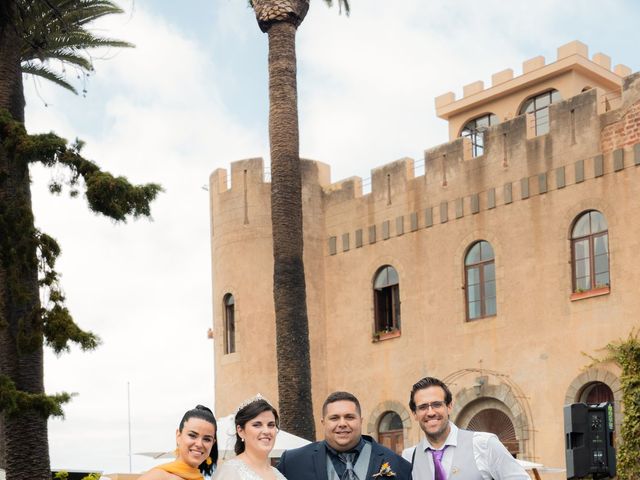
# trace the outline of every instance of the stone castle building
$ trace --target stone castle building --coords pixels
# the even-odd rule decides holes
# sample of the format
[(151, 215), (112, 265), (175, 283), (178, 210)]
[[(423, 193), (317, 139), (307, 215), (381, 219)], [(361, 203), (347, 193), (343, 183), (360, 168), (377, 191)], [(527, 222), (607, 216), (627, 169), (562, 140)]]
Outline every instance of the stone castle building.
[[(425, 151), (425, 175), (415, 176), (413, 159), (404, 158), (372, 170), (370, 193), (363, 194), (362, 179), (354, 177), (331, 184), (328, 165), (303, 160), (303, 196), (305, 220), (305, 249), (314, 407), (317, 417), (324, 397), (334, 390), (349, 390), (361, 398), (366, 432), (398, 451), (419, 441), (421, 432), (407, 408), (410, 385), (426, 374), (447, 380), (454, 394), (453, 420), (460, 426), (495, 432), (518, 458), (564, 468), (563, 405), (578, 401), (614, 400), (618, 426), (623, 413), (618, 370), (613, 364), (592, 365), (585, 353), (597, 356), (608, 342), (625, 337), (638, 325), (640, 271), (635, 260), (640, 248), (640, 77), (621, 64), (612, 69), (610, 57), (599, 53), (589, 57), (587, 46), (577, 41), (560, 47), (555, 62), (538, 57), (525, 61), (519, 77), (511, 69), (493, 74), (490, 88), (478, 82), (465, 86), (463, 99), (448, 93), (435, 99), (437, 115), (449, 122), (450, 142)], [(261, 158), (232, 162), (230, 184), (225, 169), (216, 170), (210, 177), (216, 390), (216, 412), (229, 414), (240, 401), (258, 392), (277, 402), (275, 334), (272, 292), (272, 255), (269, 188)]]

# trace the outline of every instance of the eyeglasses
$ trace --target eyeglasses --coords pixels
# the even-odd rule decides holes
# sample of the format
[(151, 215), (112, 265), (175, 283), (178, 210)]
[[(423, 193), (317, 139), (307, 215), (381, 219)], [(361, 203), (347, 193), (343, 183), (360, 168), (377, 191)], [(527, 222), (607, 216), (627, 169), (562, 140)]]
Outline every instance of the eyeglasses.
[(418, 405), (416, 408), (417, 411), (425, 412), (429, 410), (430, 408), (434, 410), (434, 411), (439, 410), (440, 410), (447, 404), (443, 401), (433, 401), (435, 402), (431, 402)]

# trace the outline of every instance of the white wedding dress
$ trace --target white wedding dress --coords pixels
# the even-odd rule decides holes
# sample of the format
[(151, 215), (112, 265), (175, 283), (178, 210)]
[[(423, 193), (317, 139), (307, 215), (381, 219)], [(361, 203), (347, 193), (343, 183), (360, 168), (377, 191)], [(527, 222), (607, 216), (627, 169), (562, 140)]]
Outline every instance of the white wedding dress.
[[(265, 480), (253, 470), (243, 461), (236, 459), (231, 459), (226, 461), (218, 467), (212, 479), (213, 480)], [(271, 467), (277, 480), (286, 480), (286, 477), (279, 472), (275, 467)]]

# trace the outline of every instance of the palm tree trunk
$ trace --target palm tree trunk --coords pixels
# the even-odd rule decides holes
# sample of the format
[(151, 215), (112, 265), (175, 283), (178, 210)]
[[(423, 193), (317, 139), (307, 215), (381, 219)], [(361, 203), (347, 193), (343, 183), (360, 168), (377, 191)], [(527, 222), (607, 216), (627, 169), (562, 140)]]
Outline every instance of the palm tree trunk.
[(276, 321), (276, 336), (279, 404), (283, 429), (309, 440), (315, 440), (311, 387), (311, 373), (305, 279), (303, 259), (303, 229), (297, 98), (295, 39), (297, 25), (288, 21), (278, 21), (271, 24), (268, 29), (269, 49), (269, 94), (270, 98), (269, 131), (271, 162), (271, 206), (274, 264), (274, 298)]
[[(39, 300), (38, 275), (35, 245), (33, 238), (34, 221), (32, 211), (28, 166), (25, 162), (17, 160), (4, 146), (0, 137), (0, 229), (2, 233), (0, 240), (0, 374), (9, 377), (20, 391), (39, 394), (44, 392), (43, 379), (43, 350), (42, 329), (39, 311)], [(34, 410), (27, 410), (15, 415), (0, 415), (0, 459), (6, 466), (7, 480), (47, 480), (51, 478), (48, 447), (47, 420)], [(7, 109), (16, 120), (24, 121), (24, 101), (20, 60), (20, 40), (14, 27), (17, 10), (16, 0), (4, 0), (0, 8), (0, 109)]]
[(15, 28), (15, 19), (17, 15), (17, 5), (15, 0), (3, 0), (0, 4), (0, 108), (5, 108), (11, 113), (15, 120), (24, 121), (24, 101), (21, 70), (20, 69), (20, 40), (17, 32)]

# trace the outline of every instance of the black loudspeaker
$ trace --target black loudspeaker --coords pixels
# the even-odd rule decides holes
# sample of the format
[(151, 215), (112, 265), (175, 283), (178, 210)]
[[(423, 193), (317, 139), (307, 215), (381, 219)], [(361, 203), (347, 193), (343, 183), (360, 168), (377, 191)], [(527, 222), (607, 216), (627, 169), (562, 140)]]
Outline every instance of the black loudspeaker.
[(594, 479), (610, 477), (616, 477), (616, 466), (614, 442), (614, 422), (613, 405), (608, 402), (597, 405), (589, 405), (582, 403), (571, 404), (564, 407), (564, 426), (566, 441), (566, 465), (567, 479), (578, 479), (590, 476)]

